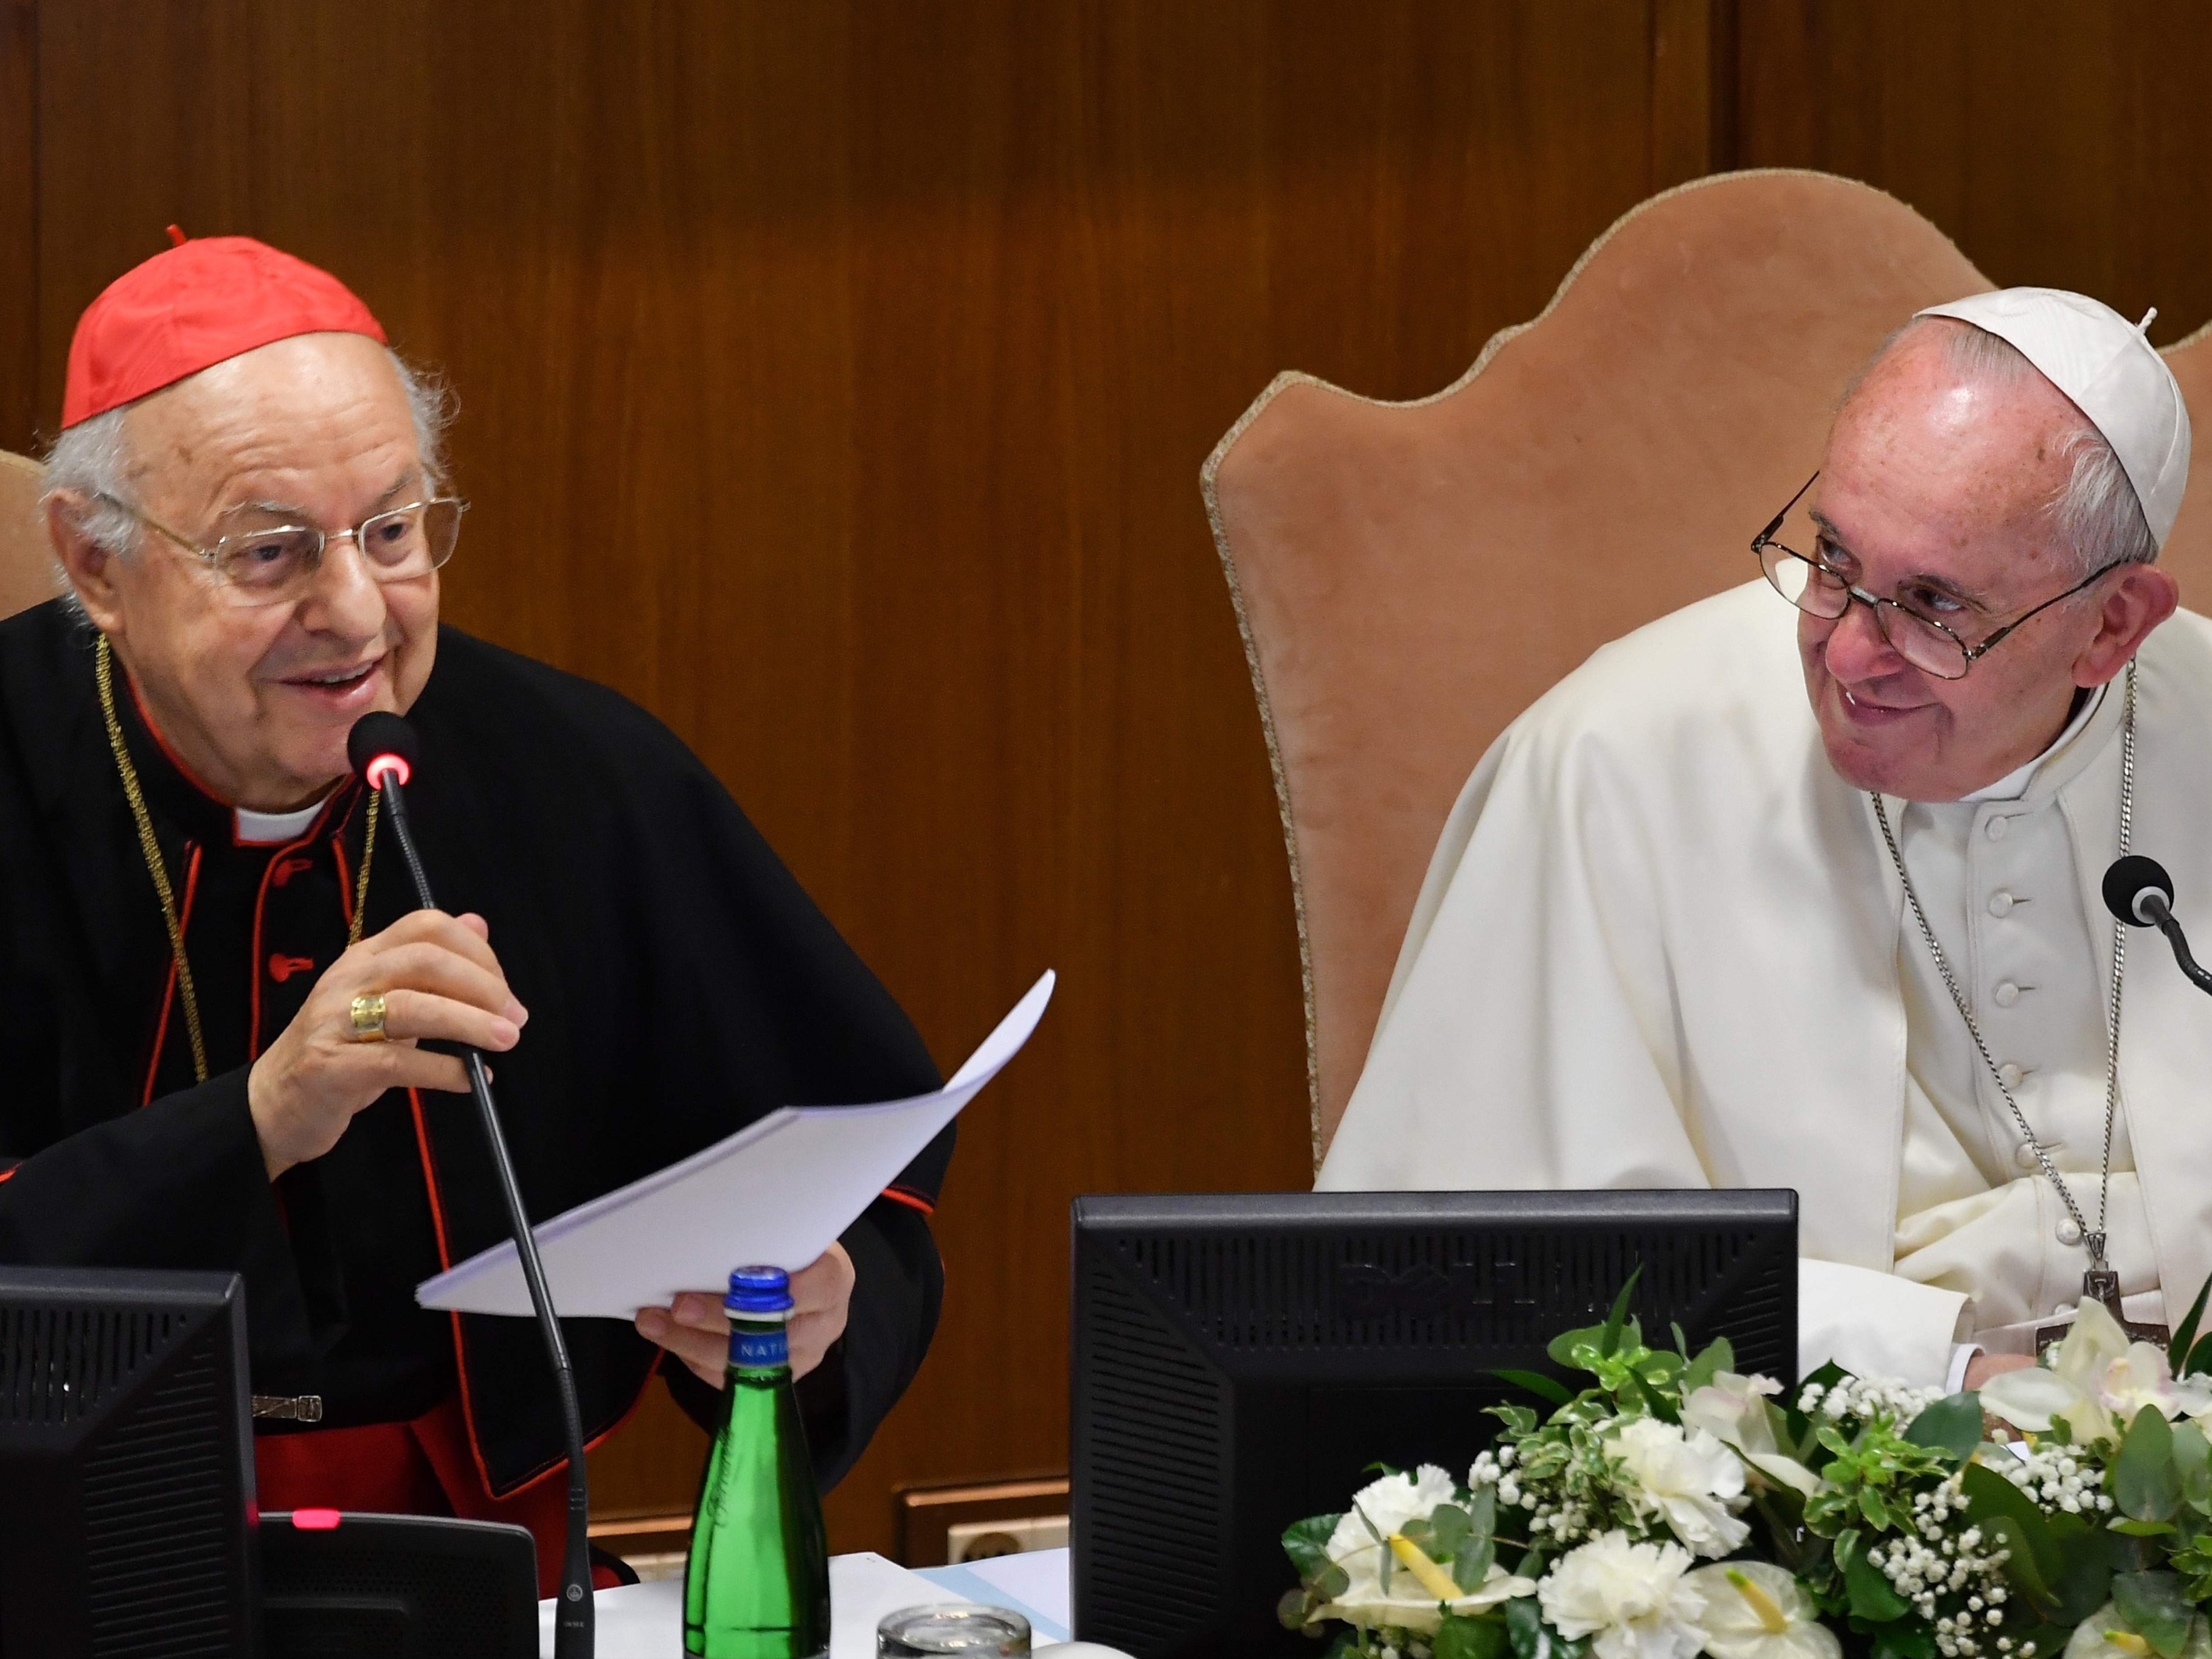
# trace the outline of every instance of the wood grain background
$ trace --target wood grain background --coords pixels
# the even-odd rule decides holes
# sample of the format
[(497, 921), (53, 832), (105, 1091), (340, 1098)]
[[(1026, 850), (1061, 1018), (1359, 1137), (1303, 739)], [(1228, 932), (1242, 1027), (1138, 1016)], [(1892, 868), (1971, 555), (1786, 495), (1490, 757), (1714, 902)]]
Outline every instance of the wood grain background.
[[(0, 447), (29, 449), (51, 433), (70, 328), (101, 284), (164, 244), (162, 226), (258, 235), (337, 271), (459, 395), (455, 460), (475, 510), (447, 589), (453, 620), (638, 698), (698, 748), (910, 1010), (941, 1060), (955, 1061), (1043, 966), (1061, 970), (1061, 997), (1032, 1050), (969, 1115), (939, 1223), (951, 1284), (945, 1325), (917, 1386), (830, 1506), (836, 1548), (890, 1547), (891, 1482), (1064, 1465), (1066, 1202), (1081, 1190), (1283, 1188), (1308, 1180), (1304, 1062), (1291, 894), (1258, 722), (1195, 485), (1200, 460), (1275, 370), (1298, 367), (1373, 396), (1418, 397), (1453, 380), (1493, 330), (1535, 313), (1588, 241), (1654, 189), (1731, 165), (1815, 165), (1869, 179), (1923, 208), (1994, 278), (2083, 286), (2174, 339), (2212, 315), (2212, 15), (2185, 0), (0, 0)], [(598, 1506), (609, 1516), (689, 1505), (701, 1442), (658, 1400), (595, 1460)]]

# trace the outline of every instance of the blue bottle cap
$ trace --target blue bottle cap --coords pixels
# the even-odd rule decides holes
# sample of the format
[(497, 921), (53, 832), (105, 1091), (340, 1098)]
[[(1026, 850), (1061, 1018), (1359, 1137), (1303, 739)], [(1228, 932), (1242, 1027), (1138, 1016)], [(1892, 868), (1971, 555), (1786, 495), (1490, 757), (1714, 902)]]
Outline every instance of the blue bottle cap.
[(729, 1277), (729, 1290), (724, 1305), (730, 1313), (763, 1314), (790, 1311), (793, 1306), (787, 1271), (775, 1266), (748, 1266), (732, 1271)]

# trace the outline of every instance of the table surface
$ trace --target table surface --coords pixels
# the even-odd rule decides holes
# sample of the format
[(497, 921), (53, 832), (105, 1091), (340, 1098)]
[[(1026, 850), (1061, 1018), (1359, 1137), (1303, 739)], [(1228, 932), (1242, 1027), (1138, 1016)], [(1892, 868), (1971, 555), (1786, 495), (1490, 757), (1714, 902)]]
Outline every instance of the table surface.
[[(910, 1571), (872, 1552), (833, 1558), (830, 1563), (832, 1610), (831, 1659), (874, 1659), (876, 1626), (884, 1615), (904, 1607), (933, 1602), (965, 1601), (1011, 1608), (1029, 1617), (1037, 1646), (1067, 1639), (1068, 1555), (1065, 1549), (1032, 1552), (954, 1567)], [(595, 1598), (598, 1659), (665, 1659), (683, 1654), (681, 1578), (600, 1591)], [(551, 1659), (553, 1602), (540, 1602), (540, 1653)]]

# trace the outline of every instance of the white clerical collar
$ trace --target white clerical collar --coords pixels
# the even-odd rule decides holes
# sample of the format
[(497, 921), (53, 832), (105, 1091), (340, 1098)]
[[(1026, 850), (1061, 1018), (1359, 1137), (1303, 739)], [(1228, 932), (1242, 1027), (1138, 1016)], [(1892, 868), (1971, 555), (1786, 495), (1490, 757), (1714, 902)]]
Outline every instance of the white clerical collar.
[(2051, 755), (2062, 749), (2085, 728), (2102, 704), (2108, 686), (2100, 685), (2085, 699), (2059, 735), (2044, 752), (2013, 772), (1982, 789), (1959, 797), (1963, 804), (2016, 800), (2026, 794), (2033, 774)]
[(239, 844), (251, 845), (277, 845), (298, 839), (311, 826), (325, 802), (318, 801), (294, 812), (277, 814), (263, 813), (240, 807), (234, 808), (234, 839)]

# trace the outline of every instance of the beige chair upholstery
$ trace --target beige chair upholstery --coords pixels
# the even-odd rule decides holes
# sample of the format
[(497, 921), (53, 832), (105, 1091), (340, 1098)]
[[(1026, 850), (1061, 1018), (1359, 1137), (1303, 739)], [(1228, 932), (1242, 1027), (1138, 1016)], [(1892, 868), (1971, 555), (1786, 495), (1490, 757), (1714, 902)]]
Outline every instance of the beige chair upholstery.
[(58, 591), (55, 566), (38, 509), (41, 469), (36, 462), (9, 452), (0, 451), (0, 619), (53, 597)]
[[(1815, 468), (1833, 405), (1855, 369), (1916, 308), (1990, 286), (1942, 233), (1902, 203), (1861, 184), (1814, 173), (1773, 171), (1723, 176), (1661, 195), (1624, 217), (1585, 254), (1535, 322), (1498, 334), (1458, 383), (1419, 403), (1378, 404), (1297, 374), (1280, 375), (1224, 438), (1202, 470), (1203, 491), (1250, 659), (1285, 821), (1304, 952), (1315, 1157), (1325, 1150), (1364, 1062), (1407, 918), (1448, 808), (1481, 752), (1512, 717), (1599, 645), (1692, 600), (1757, 576), (1748, 540)], [(2188, 593), (2212, 595), (2212, 331), (2173, 353), (2201, 432), (2196, 481), (2169, 554)]]

